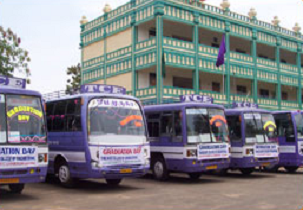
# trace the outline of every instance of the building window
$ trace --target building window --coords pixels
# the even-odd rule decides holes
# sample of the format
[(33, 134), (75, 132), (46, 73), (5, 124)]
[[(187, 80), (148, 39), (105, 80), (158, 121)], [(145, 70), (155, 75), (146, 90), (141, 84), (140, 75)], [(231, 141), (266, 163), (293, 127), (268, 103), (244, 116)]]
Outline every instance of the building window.
[(242, 50), (237, 48), (236, 51), (238, 53), (246, 54), (246, 51)]
[(157, 84), (157, 78), (156, 73), (150, 73), (150, 86), (156, 86)]
[(220, 86), (220, 83), (214, 82), (212, 82), (212, 91), (220, 93), (220, 88), (221, 90)]
[(156, 37), (156, 28), (151, 28), (149, 31), (149, 38)]
[(259, 58), (268, 59), (268, 56), (262, 55), (264, 54), (259, 54), (258, 56)]
[(286, 60), (285, 59), (281, 59), (281, 61), (279, 62), (287, 64)]
[(176, 87), (188, 89), (193, 89), (193, 83), (191, 78), (174, 77), (173, 77), (173, 86)]
[(213, 43), (212, 41), (211, 46), (215, 48), (219, 48), (218, 38), (217, 37), (213, 37)]
[(282, 92), (282, 100), (288, 100), (288, 93), (284, 92)]
[(262, 98), (267, 98), (268, 100), (269, 96), (269, 90), (264, 89), (260, 89), (260, 92), (259, 93)]
[(192, 42), (192, 39), (190, 38), (184, 37), (173, 35), (172, 38), (184, 41), (191, 42)]
[(237, 94), (240, 95), (246, 95), (247, 93), (247, 88), (245, 86), (237, 85)]

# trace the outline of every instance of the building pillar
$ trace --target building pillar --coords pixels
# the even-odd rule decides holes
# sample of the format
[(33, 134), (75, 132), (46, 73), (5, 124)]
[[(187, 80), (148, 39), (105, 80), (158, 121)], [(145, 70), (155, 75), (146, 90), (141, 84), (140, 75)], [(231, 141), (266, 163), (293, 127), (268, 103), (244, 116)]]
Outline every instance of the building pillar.
[(277, 38), (276, 47), (276, 59), (278, 74), (277, 79), (278, 83), (277, 88), (277, 94), (278, 106), (279, 110), (281, 110), (282, 98), (282, 90), (281, 86), (280, 69), (280, 50), (281, 42), (281, 38), (277, 37), (276, 40)]
[[(136, 45), (138, 40), (137, 27), (135, 24), (136, 22), (136, 11), (133, 11), (131, 23), (132, 29), (132, 68), (132, 82), (131, 80), (132, 87), (132, 95), (135, 96), (136, 96), (137, 86), (138, 79), (136, 69), (135, 55), (136, 49)], [(132, 3), (134, 3), (133, 0)]]
[(157, 2), (157, 3), (155, 6), (154, 14), (156, 18), (156, 29), (157, 35), (156, 33), (157, 45), (157, 65), (156, 69), (157, 79), (157, 104), (162, 104), (163, 102), (163, 58), (164, 54), (163, 49), (163, 20), (164, 10), (164, 6), (162, 2)]
[(253, 58), (254, 68), (253, 73), (253, 77), (252, 92), (254, 103), (258, 103), (258, 80), (257, 76), (258, 71), (257, 64), (257, 31), (255, 30), (253, 30), (252, 35), (252, 45), (251, 54)]
[[(81, 40), (80, 44), (81, 54), (81, 68), (80, 73), (81, 77), (80, 81), (80, 85), (83, 85), (84, 83), (84, 76), (83, 72), (84, 66), (84, 49), (83, 51), (84, 47), (84, 37), (81, 35), (80, 41)], [(81, 28), (81, 32), (83, 32), (85, 28), (85, 27), (82, 23)]]
[(225, 85), (225, 91), (227, 102), (227, 103), (230, 107), (231, 103), (231, 97), (230, 74), (230, 22), (226, 21), (225, 24), (225, 41), (226, 47), (225, 64), (225, 72), (226, 76)]
[(104, 26), (104, 83), (106, 86), (107, 82), (107, 35), (106, 26)]
[(302, 50), (301, 43), (296, 44), (298, 45), (297, 52), (297, 62), (299, 78), (298, 81), (298, 89), (297, 93), (298, 97), (297, 95), (300, 110), (302, 110), (302, 80), (301, 63), (302, 61), (301, 60)]
[(193, 28), (193, 37), (195, 48), (195, 69), (193, 73), (193, 79), (194, 89), (196, 94), (199, 94), (200, 88), (199, 70), (199, 15), (200, 14), (196, 13), (194, 15), (194, 24), (195, 24)]

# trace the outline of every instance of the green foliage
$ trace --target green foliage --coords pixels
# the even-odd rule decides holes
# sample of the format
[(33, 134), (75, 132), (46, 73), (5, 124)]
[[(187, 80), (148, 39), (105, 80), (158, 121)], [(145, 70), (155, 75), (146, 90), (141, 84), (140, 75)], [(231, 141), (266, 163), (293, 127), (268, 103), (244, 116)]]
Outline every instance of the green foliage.
[(80, 88), (81, 80), (81, 67), (79, 63), (78, 65), (69, 67), (66, 72), (69, 77), (69, 79), (67, 81), (66, 91), (69, 92), (73, 91), (74, 90), (78, 90)]
[(30, 70), (28, 66), (28, 64), (31, 60), (27, 51), (21, 48), (20, 47), (21, 40), (9, 27), (6, 31), (1, 25), (0, 27), (0, 74), (3, 75), (12, 77), (14, 73), (16, 73), (17, 70), (19, 73), (25, 74), (27, 79), (27, 83), (30, 83), (29, 76), (31, 75)]

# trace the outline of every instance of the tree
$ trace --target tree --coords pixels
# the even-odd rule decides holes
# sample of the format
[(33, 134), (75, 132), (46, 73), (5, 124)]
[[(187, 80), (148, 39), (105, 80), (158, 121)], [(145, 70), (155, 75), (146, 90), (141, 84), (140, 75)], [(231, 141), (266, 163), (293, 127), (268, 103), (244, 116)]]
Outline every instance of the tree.
[(80, 89), (81, 81), (81, 65), (79, 64), (75, 66), (68, 67), (66, 73), (67, 71), (67, 75), (72, 78), (69, 78), (67, 81), (66, 91), (68, 92), (72, 92), (72, 91)]
[(27, 83), (30, 83), (29, 76), (31, 76), (30, 70), (28, 66), (28, 64), (31, 60), (28, 51), (24, 50), (25, 49), (20, 48), (21, 38), (19, 37), (9, 28), (6, 31), (1, 25), (0, 27), (0, 74), (7, 76), (12, 77), (14, 73), (16, 73), (17, 70), (19, 73), (25, 74), (27, 81)]

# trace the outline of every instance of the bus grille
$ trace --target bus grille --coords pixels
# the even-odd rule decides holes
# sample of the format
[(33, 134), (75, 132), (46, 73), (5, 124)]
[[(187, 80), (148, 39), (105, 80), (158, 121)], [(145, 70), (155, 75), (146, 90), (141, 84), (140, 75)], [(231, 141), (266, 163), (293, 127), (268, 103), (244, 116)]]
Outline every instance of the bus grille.
[(17, 174), (18, 175), (27, 174), (28, 171), (26, 170), (12, 170), (8, 171), (4, 171), (0, 172), (0, 174), (5, 176)]

